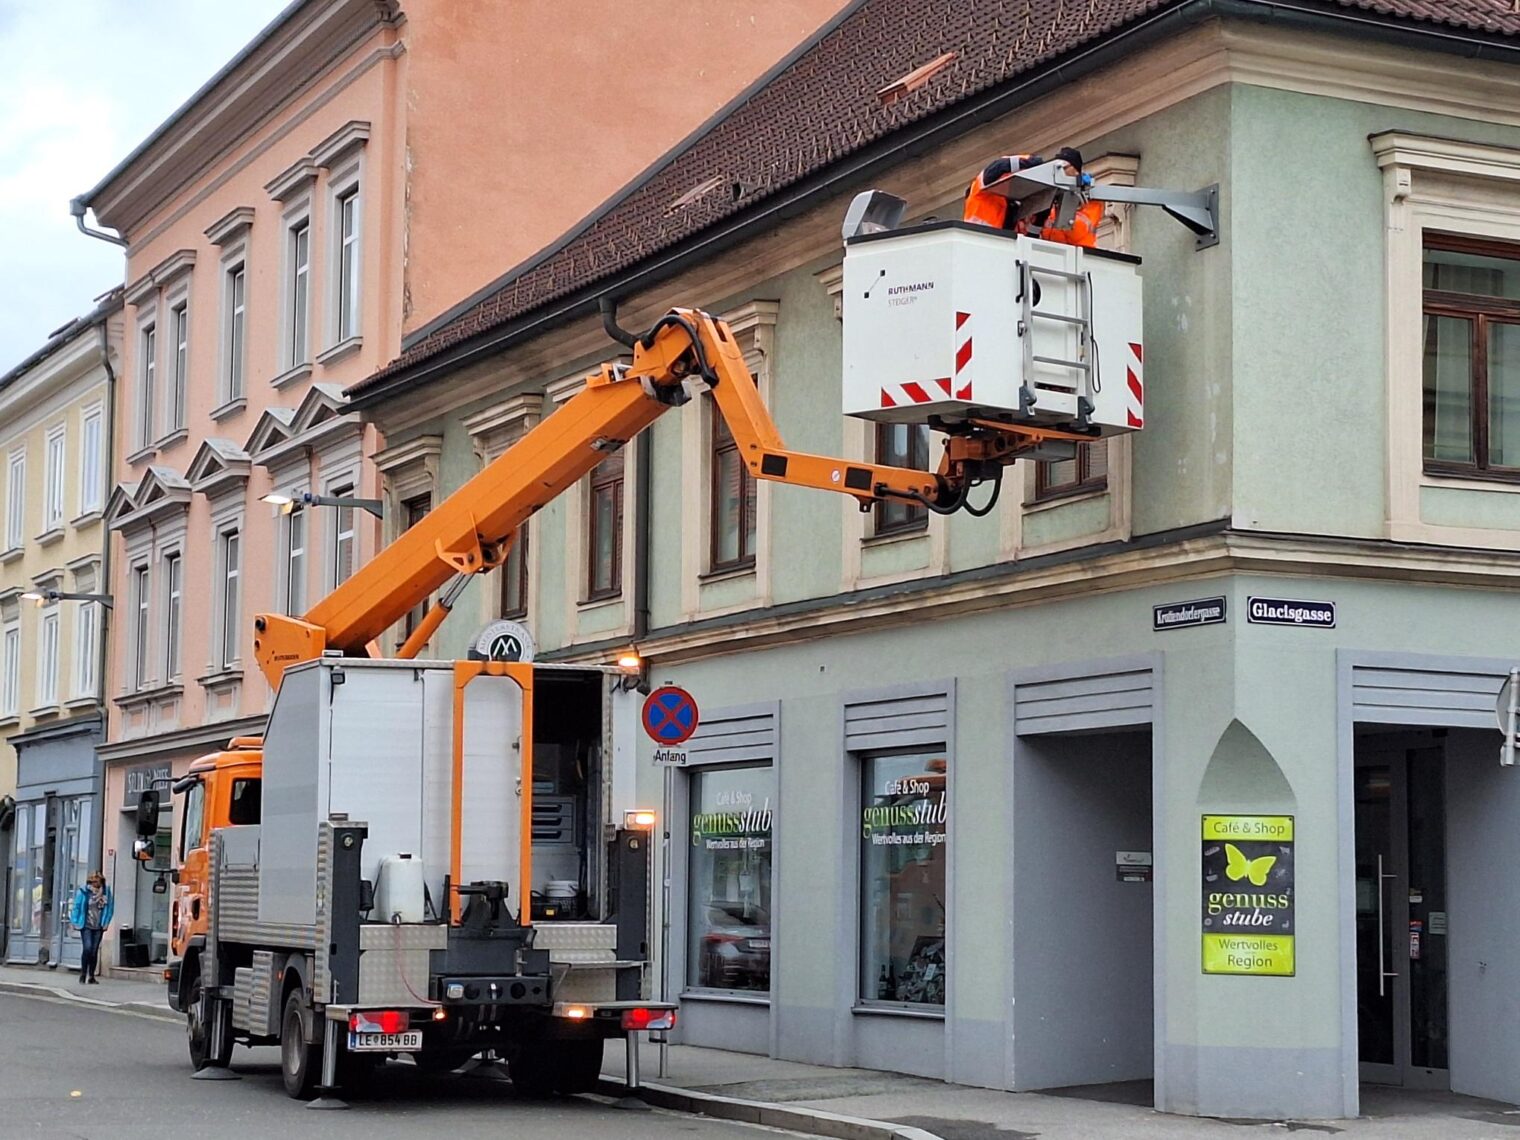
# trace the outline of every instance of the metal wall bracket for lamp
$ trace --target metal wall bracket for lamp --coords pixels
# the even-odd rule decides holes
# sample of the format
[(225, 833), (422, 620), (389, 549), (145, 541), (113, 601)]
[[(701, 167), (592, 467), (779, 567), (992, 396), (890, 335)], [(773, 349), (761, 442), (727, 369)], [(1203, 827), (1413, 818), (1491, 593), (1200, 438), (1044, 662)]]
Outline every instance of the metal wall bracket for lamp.
[(650, 690), (647, 663), (635, 649), (628, 649), (619, 655), (616, 665), (622, 675), (617, 682), (617, 690), (623, 692), (636, 690), (646, 695)]
[(113, 607), (113, 596), (105, 594), (70, 592), (49, 589), (38, 591), (27, 591), (20, 595), (21, 600), (33, 601), (39, 606), (62, 600), (66, 600), (98, 603), (109, 609)]
[(379, 499), (362, 498), (322, 495), (303, 491), (299, 496), (294, 497), (277, 493), (271, 493), (262, 497), (262, 501), (278, 507), (281, 514), (291, 514), (298, 507), (324, 506), (329, 507), (363, 509), (378, 518), (383, 518), (383, 502)]

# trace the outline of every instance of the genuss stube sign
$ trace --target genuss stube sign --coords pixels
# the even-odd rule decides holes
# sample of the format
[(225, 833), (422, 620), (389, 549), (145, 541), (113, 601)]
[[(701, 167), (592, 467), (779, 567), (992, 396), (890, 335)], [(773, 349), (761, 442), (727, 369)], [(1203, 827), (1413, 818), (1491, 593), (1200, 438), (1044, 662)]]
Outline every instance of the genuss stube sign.
[(1249, 623), (1296, 626), (1315, 628), (1334, 628), (1336, 624), (1336, 609), (1334, 602), (1282, 599), (1252, 596), (1248, 598), (1247, 619)]
[(1218, 815), (1202, 816), (1202, 973), (1256, 976), (1293, 976), (1295, 972), (1295, 917), (1294, 816)]

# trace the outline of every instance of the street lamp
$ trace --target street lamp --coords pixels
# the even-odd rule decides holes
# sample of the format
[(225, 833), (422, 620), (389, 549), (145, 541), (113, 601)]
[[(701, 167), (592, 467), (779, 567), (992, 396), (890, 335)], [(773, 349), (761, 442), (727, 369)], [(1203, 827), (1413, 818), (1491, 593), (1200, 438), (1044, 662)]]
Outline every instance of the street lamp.
[(21, 594), (20, 599), (35, 602), (39, 607), (52, 602), (68, 600), (98, 603), (109, 609), (113, 607), (113, 599), (112, 595), (102, 594), (60, 591), (55, 589), (39, 591), (28, 591)]
[(272, 493), (264, 495), (261, 500), (279, 508), (281, 514), (289, 514), (302, 506), (323, 506), (360, 509), (367, 511), (377, 518), (383, 518), (383, 505), (381, 499), (376, 499), (321, 495), (303, 491), (297, 498), (279, 493)]

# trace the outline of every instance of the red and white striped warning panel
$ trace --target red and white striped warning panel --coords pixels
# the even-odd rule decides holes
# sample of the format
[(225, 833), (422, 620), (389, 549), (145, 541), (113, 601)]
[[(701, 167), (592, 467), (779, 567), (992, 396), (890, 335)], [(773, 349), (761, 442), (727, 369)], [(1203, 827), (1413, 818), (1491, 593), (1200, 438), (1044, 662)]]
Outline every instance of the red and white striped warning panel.
[(965, 312), (956, 312), (957, 348), (954, 379), (955, 396), (957, 400), (968, 401), (972, 400), (971, 369), (973, 350), (972, 330), (970, 323), (970, 314)]
[(942, 377), (927, 381), (885, 385), (880, 388), (880, 408), (889, 408), (936, 403), (948, 400), (968, 401), (972, 400), (971, 370), (973, 347), (969, 313), (956, 312), (956, 357), (953, 377)]
[(1143, 348), (1140, 343), (1129, 342), (1130, 351), (1127, 363), (1127, 406), (1126, 410), (1128, 426), (1137, 429), (1143, 427), (1144, 409), (1143, 368)]

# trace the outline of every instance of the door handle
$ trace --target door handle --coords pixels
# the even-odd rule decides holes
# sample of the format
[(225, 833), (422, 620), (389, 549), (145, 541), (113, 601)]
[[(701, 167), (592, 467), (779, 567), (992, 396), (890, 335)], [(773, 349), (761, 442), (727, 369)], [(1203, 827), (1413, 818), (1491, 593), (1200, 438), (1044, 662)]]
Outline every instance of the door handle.
[(1386, 996), (1386, 979), (1398, 976), (1398, 972), (1386, 970), (1388, 941), (1385, 919), (1383, 896), (1384, 881), (1396, 877), (1383, 872), (1383, 855), (1377, 854), (1377, 861), (1378, 964), (1379, 974), (1378, 982), (1380, 998)]

